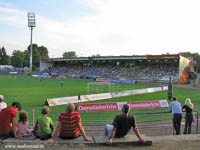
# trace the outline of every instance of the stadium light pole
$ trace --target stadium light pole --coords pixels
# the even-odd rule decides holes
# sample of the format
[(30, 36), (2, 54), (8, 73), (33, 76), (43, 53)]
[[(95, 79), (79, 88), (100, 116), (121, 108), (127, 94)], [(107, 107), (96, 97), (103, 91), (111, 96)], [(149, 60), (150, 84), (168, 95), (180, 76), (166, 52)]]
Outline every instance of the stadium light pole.
[(32, 72), (32, 31), (35, 26), (36, 26), (35, 19), (35, 13), (30, 13), (32, 12), (28, 13), (28, 28), (29, 26), (31, 30), (31, 34), (30, 47), (30, 72)]

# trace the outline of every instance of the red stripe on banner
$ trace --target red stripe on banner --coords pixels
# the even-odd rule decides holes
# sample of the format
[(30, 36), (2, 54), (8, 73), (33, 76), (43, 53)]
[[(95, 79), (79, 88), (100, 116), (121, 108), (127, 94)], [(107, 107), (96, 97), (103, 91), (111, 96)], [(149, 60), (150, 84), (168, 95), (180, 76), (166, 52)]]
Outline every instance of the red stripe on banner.
[(101, 103), (97, 104), (77, 104), (77, 111), (80, 112), (88, 112), (103, 111), (109, 111), (118, 110), (118, 108), (117, 103)]
[(147, 109), (160, 108), (160, 102), (158, 101), (147, 101), (143, 102), (128, 102), (129, 105), (131, 109)]
[(126, 103), (130, 105), (130, 109), (146, 109), (161, 108), (159, 100), (154, 100), (156, 101), (151, 101), (135, 102), (126, 102), (110, 103), (103, 103), (87, 104), (77, 104), (77, 111), (80, 112), (89, 112), (104, 111), (108, 111), (121, 110), (123, 104)]
[(104, 78), (97, 78), (96, 81), (104, 82), (108, 82), (108, 79)]
[(173, 56), (169, 56), (171, 55), (167, 56), (147, 56), (147, 59), (178, 59), (179, 57), (179, 55)]

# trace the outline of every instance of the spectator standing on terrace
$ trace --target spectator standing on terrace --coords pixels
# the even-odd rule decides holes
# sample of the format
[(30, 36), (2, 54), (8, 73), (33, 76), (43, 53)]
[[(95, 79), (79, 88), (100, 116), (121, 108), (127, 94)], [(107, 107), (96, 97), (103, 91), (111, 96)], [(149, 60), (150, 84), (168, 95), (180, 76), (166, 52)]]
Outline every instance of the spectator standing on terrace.
[(0, 137), (2, 138), (17, 137), (16, 132), (16, 117), (17, 111), (20, 111), (21, 109), (21, 104), (18, 102), (13, 102), (11, 106), (7, 106), (9, 107), (3, 109), (0, 113)]
[(185, 123), (184, 134), (191, 134), (191, 128), (192, 122), (194, 118), (192, 117), (194, 117), (193, 114), (193, 105), (190, 99), (188, 97), (185, 101), (185, 103), (183, 107), (182, 106), (183, 111), (187, 112), (186, 113), (185, 118)]
[[(82, 125), (80, 116), (78, 112), (74, 112), (75, 110), (75, 108), (74, 104), (70, 103), (69, 102), (66, 106), (66, 112), (61, 112), (58, 118), (58, 123), (55, 131), (53, 135), (53, 137), (59, 136), (60, 138), (67, 139), (73, 139), (79, 137), (81, 132), (81, 134), (86, 142), (87, 141), (91, 142), (92, 140), (93, 139), (88, 138), (86, 134)], [(80, 133), (78, 132), (80, 131)]]
[(176, 132), (176, 135), (180, 135), (180, 131), (182, 116), (182, 111), (181, 104), (178, 102), (176, 97), (172, 97), (172, 102), (170, 104), (169, 110), (172, 112), (173, 116), (173, 125)]
[(108, 139), (107, 144), (112, 144), (112, 141), (113, 137), (118, 138), (124, 137), (130, 130), (132, 126), (133, 128), (133, 130), (138, 138), (142, 143), (146, 143), (145, 142), (141, 136), (139, 130), (136, 126), (135, 116), (129, 114), (130, 110), (130, 108), (128, 104), (124, 104), (122, 108), (122, 114), (118, 115), (116, 115), (113, 121), (112, 125), (107, 124), (104, 129), (104, 134), (105, 136), (109, 136)]
[(4, 101), (4, 96), (2, 95), (0, 95), (0, 113), (1, 111), (1, 110), (7, 107), (7, 105)]

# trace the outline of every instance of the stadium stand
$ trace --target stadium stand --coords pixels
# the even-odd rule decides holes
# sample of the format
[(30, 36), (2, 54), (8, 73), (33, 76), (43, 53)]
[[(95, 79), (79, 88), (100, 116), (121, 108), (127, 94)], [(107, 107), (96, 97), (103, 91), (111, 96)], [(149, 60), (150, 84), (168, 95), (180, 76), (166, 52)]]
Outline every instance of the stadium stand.
[(163, 59), (165, 60), (159, 59), (154, 60), (148, 59), (150, 60), (135, 59), (131, 60), (131, 61), (127, 58), (123, 60), (119, 60), (120, 56), (117, 60), (110, 60), (109, 58), (105, 58), (105, 60), (97, 59), (97, 61), (91, 60), (91, 58), (87, 61), (76, 60), (76, 59), (68, 61), (62, 61), (50, 62), (52, 63), (51, 67), (49, 67), (45, 69), (43, 69), (45, 65), (44, 66), (43, 60), (41, 60), (41, 64), (43, 64), (40, 69), (43, 71), (50, 72), (53, 70), (59, 72), (60, 76), (65, 76), (66, 78), (83, 79), (94, 79), (98, 78), (119, 79), (117, 80), (124, 79), (130, 80), (159, 81), (168, 81), (171, 76), (175, 78), (178, 78), (179, 72), (179, 64), (176, 59)]
[[(168, 82), (171, 76), (173, 83), (193, 83), (194, 78), (191, 78), (191, 74), (195, 74), (193, 67), (192, 59), (184, 57), (179, 54), (175, 55), (164, 55), (130, 56), (111, 56), (103, 57), (105, 56), (95, 57), (88, 57), (66, 58), (44, 59), (40, 59), (40, 71), (39, 75), (47, 72), (49, 76), (54, 77), (60, 76), (71, 79), (91, 79), (96, 80), (94, 79), (100, 78), (122, 80), (131, 80), (147, 82)], [(30, 70), (27, 68), (17, 68), (2, 66), (0, 69), (0, 74), (8, 74), (11, 72), (17, 72), (17, 74), (26, 74)]]

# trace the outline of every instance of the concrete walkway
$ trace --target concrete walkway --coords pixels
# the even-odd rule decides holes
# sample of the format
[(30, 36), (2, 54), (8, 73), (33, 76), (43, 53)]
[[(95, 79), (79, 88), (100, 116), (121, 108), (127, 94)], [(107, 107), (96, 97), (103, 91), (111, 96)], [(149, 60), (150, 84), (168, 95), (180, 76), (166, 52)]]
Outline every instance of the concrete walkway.
[(147, 140), (150, 140), (151, 144), (146, 145), (142, 145), (137, 142), (137, 138), (133, 135), (129, 135), (126, 137), (120, 139), (114, 139), (113, 141), (113, 145), (111, 146), (106, 146), (105, 144), (106, 138), (103, 136), (90, 136), (92, 137), (89, 137), (94, 139), (94, 143), (91, 143), (84, 141), (82, 137), (78, 138), (74, 140), (64, 140), (57, 138), (56, 139), (54, 143), (52, 143), (46, 144), (45, 141), (35, 140), (26, 140), (12, 139), (0, 140), (0, 150), (7, 149), (7, 150), (12, 149), (17, 149), (24, 150), (28, 149), (33, 150), (38, 149), (38, 150), (42, 149), (49, 150), (69, 150), (67, 149), (74, 150), (119, 150), (123, 149), (130, 150), (199, 150), (200, 148), (200, 134), (192, 134), (190, 135), (182, 135), (174, 136), (170, 135), (168, 136), (160, 136), (146, 137), (145, 135), (141, 135)]
[[(82, 136), (78, 137), (80, 138), (73, 139), (67, 140), (69, 139), (60, 139), (59, 137), (55, 138), (53, 143), (47, 143), (47, 141), (42, 141), (38, 139), (32, 140), (23, 139), (13, 138), (6, 139), (2, 140), (1, 138), (0, 143), (0, 149), (43, 149), (48, 147), (48, 149), (56, 149), (56, 146), (61, 145), (65, 145), (65, 147), (72, 147), (77, 148), (86, 146), (86, 145), (91, 147), (106, 146), (107, 146), (106, 141), (107, 143), (107, 137), (105, 136), (90, 136), (91, 139), (93, 139), (93, 142), (88, 142), (84, 140)], [(145, 144), (140, 143), (135, 135), (128, 135), (124, 137), (119, 139), (113, 139), (113, 143), (112, 146), (123, 146), (127, 145), (136, 146), (150, 146), (152, 145), (152, 141), (147, 137), (144, 135), (142, 135), (146, 142)]]

